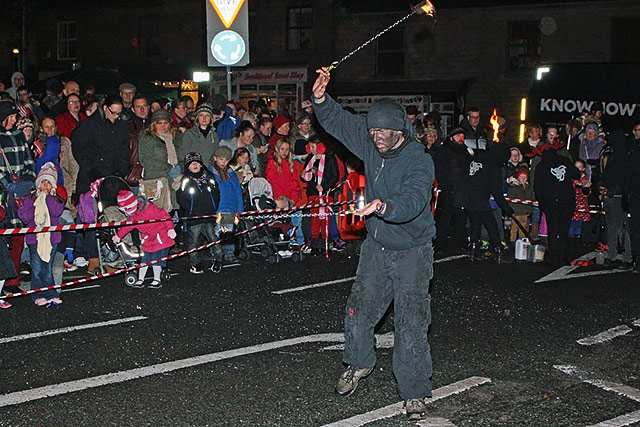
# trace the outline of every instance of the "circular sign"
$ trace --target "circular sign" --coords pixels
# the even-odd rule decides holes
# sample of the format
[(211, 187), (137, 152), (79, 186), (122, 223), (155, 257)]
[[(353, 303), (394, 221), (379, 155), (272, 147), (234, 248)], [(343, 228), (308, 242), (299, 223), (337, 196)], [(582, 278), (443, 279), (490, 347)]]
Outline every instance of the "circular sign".
[(214, 58), (220, 63), (224, 65), (233, 65), (239, 62), (246, 52), (246, 45), (244, 40), (237, 32), (230, 30), (224, 30), (215, 35), (211, 43), (211, 51)]

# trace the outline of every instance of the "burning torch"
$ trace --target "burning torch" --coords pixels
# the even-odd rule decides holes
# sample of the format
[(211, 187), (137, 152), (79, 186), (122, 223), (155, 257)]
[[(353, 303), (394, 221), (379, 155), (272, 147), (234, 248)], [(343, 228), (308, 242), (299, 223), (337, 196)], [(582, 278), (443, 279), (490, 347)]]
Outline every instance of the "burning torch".
[(424, 14), (435, 19), (435, 8), (429, 0), (425, 0), (417, 4), (411, 6), (412, 12), (397, 21), (388, 27), (378, 33), (370, 39), (346, 55), (338, 61), (333, 61), (329, 67), (328, 65), (326, 72), (329, 73), (334, 69), (338, 67), (341, 63), (349, 58), (363, 48), (390, 30), (394, 28), (415, 14)]

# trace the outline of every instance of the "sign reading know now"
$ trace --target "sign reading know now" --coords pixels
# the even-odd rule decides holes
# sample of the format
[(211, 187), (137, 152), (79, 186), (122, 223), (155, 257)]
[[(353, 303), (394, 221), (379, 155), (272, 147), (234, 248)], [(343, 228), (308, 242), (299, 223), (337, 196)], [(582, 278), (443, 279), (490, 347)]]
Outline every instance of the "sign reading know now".
[(248, 6), (246, 0), (206, 0), (207, 36), (207, 48), (208, 66), (212, 67), (227, 66), (244, 66), (249, 64), (248, 25)]

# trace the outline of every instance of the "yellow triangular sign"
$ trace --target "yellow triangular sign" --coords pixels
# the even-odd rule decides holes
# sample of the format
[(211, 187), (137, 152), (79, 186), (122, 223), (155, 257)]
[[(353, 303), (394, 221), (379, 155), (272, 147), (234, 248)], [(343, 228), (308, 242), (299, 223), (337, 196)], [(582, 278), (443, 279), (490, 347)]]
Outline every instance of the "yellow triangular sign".
[(230, 28), (235, 20), (239, 12), (243, 5), (245, 0), (209, 0), (215, 11), (225, 27), (226, 28)]

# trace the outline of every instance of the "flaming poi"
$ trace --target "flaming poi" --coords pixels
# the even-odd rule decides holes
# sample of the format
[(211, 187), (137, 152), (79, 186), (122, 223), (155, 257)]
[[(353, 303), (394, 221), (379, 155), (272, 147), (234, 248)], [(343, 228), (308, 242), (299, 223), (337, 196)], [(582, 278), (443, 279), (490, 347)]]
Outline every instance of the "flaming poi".
[(435, 15), (436, 13), (435, 8), (429, 0), (425, 0), (415, 5), (411, 5), (412, 12), (402, 18), (378, 33), (366, 42), (362, 44), (339, 60), (332, 62), (330, 66), (328, 66), (326, 71), (329, 73), (340, 65), (344, 61), (375, 40), (407, 19), (416, 14), (423, 14), (435, 19)]
[(489, 122), (491, 126), (493, 129), (493, 142), (497, 142), (496, 143), (500, 142), (499, 137), (499, 130), (500, 126), (499, 121), (499, 117), (497, 113), (497, 109), (495, 108), (494, 107), (493, 113), (491, 117)]

